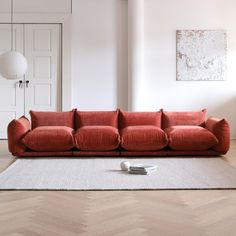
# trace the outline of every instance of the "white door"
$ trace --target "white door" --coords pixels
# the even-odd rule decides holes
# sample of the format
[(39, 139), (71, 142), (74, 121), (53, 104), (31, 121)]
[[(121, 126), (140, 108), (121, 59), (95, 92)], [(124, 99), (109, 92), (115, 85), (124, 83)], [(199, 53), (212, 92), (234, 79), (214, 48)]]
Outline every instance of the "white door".
[[(7, 137), (7, 126), (10, 121), (15, 118), (18, 118), (24, 114), (24, 78), (20, 78), (19, 80), (7, 80), (0, 76), (0, 139)], [(11, 29), (10, 24), (0, 24), (0, 54), (12, 49), (11, 48)], [(24, 50), (24, 42), (23, 37), (24, 39), (23, 24), (18, 24), (14, 25), (13, 36), (13, 48), (20, 52), (24, 53), (23, 48)], [(22, 83), (18, 83), (21, 79)]]
[[(19, 80), (7, 80), (0, 77), (0, 139), (4, 139), (7, 138), (7, 126), (10, 121), (23, 115), (29, 116), (29, 110), (54, 111), (61, 111), (61, 24), (16, 24), (14, 27), (14, 48), (18, 51), (24, 54), (28, 62), (28, 70), (24, 78), (20, 78)], [(0, 54), (11, 49), (11, 37), (10, 24), (0, 24)], [(19, 81), (22, 81), (21, 87)]]
[(29, 112), (29, 110), (52, 111), (61, 111), (61, 30), (59, 24), (25, 24), (25, 56), (28, 62), (28, 70), (25, 76), (25, 110), (26, 116)]

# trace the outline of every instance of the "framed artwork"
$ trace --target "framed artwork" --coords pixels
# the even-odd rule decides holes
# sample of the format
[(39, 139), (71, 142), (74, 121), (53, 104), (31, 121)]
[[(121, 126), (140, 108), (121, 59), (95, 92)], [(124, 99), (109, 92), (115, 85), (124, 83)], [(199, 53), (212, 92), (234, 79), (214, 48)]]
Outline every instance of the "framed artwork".
[(227, 42), (227, 36), (225, 30), (176, 30), (176, 52), (177, 74), (177, 81), (222, 81), (226, 79), (226, 64)]

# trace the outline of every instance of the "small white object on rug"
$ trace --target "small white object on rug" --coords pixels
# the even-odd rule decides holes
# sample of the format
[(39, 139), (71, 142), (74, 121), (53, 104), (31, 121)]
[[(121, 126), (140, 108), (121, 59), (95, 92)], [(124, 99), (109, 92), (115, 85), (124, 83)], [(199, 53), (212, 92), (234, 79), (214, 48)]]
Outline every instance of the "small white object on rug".
[(131, 165), (129, 161), (122, 161), (120, 164), (121, 170), (126, 171), (128, 171), (130, 167), (130, 165)]

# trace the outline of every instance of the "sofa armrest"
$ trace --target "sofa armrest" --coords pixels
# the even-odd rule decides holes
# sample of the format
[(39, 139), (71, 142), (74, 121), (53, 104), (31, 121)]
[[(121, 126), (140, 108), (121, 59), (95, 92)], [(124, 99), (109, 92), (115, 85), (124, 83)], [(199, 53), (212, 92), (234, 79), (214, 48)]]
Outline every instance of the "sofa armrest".
[(9, 150), (14, 156), (19, 155), (24, 152), (25, 152), (26, 148), (24, 144), (21, 141), (22, 139), (25, 135), (30, 129), (30, 123), (28, 119), (24, 116), (23, 116), (16, 120), (16, 119), (13, 120), (9, 123), (7, 132), (8, 134), (8, 148)]
[(220, 119), (212, 117), (209, 117), (206, 122), (205, 125), (206, 129), (207, 129), (214, 134), (217, 138), (219, 142), (218, 144), (213, 147), (213, 149), (221, 154), (225, 154), (229, 150), (230, 142), (230, 130), (229, 123), (224, 119)]

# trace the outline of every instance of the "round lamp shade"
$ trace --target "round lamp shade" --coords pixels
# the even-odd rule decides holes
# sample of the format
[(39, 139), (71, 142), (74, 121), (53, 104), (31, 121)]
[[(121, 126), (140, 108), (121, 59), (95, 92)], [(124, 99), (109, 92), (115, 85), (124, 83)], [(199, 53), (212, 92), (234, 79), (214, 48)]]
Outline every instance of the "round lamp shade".
[(9, 51), (0, 55), (0, 73), (4, 78), (13, 80), (22, 77), (26, 73), (27, 69), (27, 61), (25, 57), (20, 53), (15, 51)]

